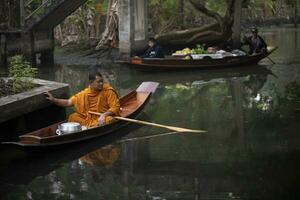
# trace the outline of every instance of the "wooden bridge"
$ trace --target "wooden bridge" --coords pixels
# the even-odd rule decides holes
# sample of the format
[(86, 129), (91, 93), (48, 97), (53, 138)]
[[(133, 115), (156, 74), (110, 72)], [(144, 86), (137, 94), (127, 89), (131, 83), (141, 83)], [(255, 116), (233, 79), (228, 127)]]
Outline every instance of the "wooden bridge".
[[(35, 63), (37, 54), (40, 54), (41, 63), (46, 63), (53, 62), (54, 39), (53, 28), (61, 22), (79, 7), (87, 1), (85, 0), (42, 0), (38, 1), (32, 0), (20, 0), (19, 11), (19, 26), (12, 28), (0, 28), (0, 64), (5, 65), (8, 56), (20, 53), (31, 59), (31, 61)], [(119, 17), (119, 27), (120, 53), (126, 55), (130, 54), (133, 48), (145, 43), (147, 36), (147, 0), (120, 0)]]

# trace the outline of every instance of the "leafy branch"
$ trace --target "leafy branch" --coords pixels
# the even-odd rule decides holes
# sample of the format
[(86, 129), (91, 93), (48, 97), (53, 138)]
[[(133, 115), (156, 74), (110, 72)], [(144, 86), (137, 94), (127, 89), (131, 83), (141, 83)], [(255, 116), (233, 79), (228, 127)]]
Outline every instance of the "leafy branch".
[(12, 79), (12, 90), (16, 93), (20, 92), (25, 91), (34, 87), (33, 80), (37, 75), (38, 71), (37, 68), (33, 68), (30, 62), (26, 61), (22, 55), (15, 55), (17, 56), (13, 56), (11, 62), (9, 66), (9, 75)]

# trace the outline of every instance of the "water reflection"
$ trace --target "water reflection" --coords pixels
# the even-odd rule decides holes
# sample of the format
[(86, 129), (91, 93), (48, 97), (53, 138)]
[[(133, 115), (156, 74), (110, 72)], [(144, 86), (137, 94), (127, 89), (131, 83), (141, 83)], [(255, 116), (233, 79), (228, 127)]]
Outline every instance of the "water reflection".
[[(81, 142), (56, 149), (49, 149), (46, 151), (36, 151), (32, 152), (28, 151), (22, 151), (18, 148), (12, 147), (1, 146), (0, 163), (0, 199), (24, 199), (27, 194), (34, 199), (44, 199), (44, 195), (46, 196), (59, 197), (61, 192), (65, 193), (65, 189), (69, 187), (76, 190), (77, 188), (72, 186), (74, 181), (77, 182), (81, 175), (85, 173), (82, 163), (78, 162), (83, 157), (91, 157), (97, 152), (102, 152), (102, 160), (106, 166), (113, 166), (119, 157), (121, 148), (120, 149), (120, 144), (112, 145), (108, 145), (126, 135), (130, 132), (141, 127), (139, 126), (132, 125), (112, 135), (108, 135), (104, 137), (90, 141)], [(67, 197), (72, 194), (66, 193)]]
[(271, 55), (273, 61), (274, 59), (276, 63), (285, 64), (299, 63), (299, 57), (300, 51), (298, 47), (299, 47), (300, 29), (296, 29), (290, 28), (291, 29), (283, 28), (275, 28), (273, 29), (267, 29), (263, 31), (264, 39), (265, 37), (268, 44), (268, 45), (277, 46), (280, 48)]
[[(54, 154), (43, 159), (37, 158), (7, 163), (8, 168), (2, 167), (0, 180), (6, 192), (2, 199), (20, 199), (32, 197), (34, 199), (144, 199), (286, 199), (299, 199), (298, 189), (300, 173), (299, 124), (300, 115), (298, 111), (300, 99), (300, 68), (298, 61), (299, 50), (295, 46), (294, 31), (284, 32), (280, 29), (265, 30), (276, 34), (266, 34), (266, 39), (271, 45), (280, 46), (279, 50), (271, 57), (278, 63), (270, 67), (268, 59), (261, 62), (266, 66), (250, 66), (245, 68), (184, 72), (158, 73), (153, 74), (135, 71), (121, 65), (104, 66), (100, 69), (106, 80), (110, 81), (120, 94), (124, 94), (144, 81), (159, 81), (161, 84), (144, 111), (146, 115), (141, 119), (177, 126), (208, 130), (208, 134), (172, 134), (159, 137), (143, 137), (165, 132), (159, 128), (145, 127), (132, 131), (128, 135), (106, 141), (94, 141), (94, 145), (86, 143), (61, 151), (61, 156)], [(57, 66), (50, 69), (43, 69), (43, 77), (50, 79), (70, 83), (72, 92), (77, 92), (86, 86), (88, 68), (94, 66)], [(142, 140), (125, 140), (143, 136)], [(12, 179), (13, 172), (18, 172)]]
[(79, 158), (79, 163), (88, 165), (93, 166), (104, 166), (107, 168), (111, 168), (118, 159), (120, 155), (121, 150), (120, 145), (113, 145), (111, 144), (94, 151), (83, 156)]

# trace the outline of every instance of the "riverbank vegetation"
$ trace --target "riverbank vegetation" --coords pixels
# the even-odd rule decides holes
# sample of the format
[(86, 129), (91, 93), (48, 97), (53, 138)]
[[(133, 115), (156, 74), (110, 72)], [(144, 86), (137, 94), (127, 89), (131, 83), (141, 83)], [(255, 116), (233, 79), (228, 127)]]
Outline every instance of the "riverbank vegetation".
[(9, 66), (9, 75), (8, 79), (5, 79), (1, 78), (0, 81), (0, 97), (14, 94), (29, 90), (30, 89), (36, 86), (33, 83), (33, 78), (37, 77), (38, 70), (37, 72), (37, 68), (33, 68), (31, 64), (27, 61), (25, 59), (22, 55), (16, 55), (11, 58), (11, 62)]
[[(184, 46), (190, 43), (205, 43), (226, 41), (231, 35), (231, 29), (233, 21), (234, 9), (234, 2), (237, 0), (210, 0), (206, 1), (200, 0), (148, 0), (148, 19), (149, 35), (155, 36), (163, 46), (168, 40), (168, 44), (182, 45)], [(120, 1), (116, 0), (89, 0), (55, 28), (56, 45), (63, 47), (73, 43), (84, 49), (97, 49), (98, 51), (107, 48), (114, 48), (118, 47), (118, 10)], [(296, 4), (298, 0), (243, 0), (242, 9), (242, 26), (244, 30), (251, 25), (279, 25), (285, 23), (293, 23), (297, 14)], [(19, 20), (19, 5), (17, 0), (0, 1), (0, 30), (18, 29), (20, 25)], [(43, 0), (33, 0), (33, 4), (39, 5)], [(35, 9), (29, 7), (25, 9)]]
[[(213, 0), (205, 1), (185, 0), (150, 0), (148, 5), (149, 13), (149, 35), (155, 35), (159, 42), (163, 45), (167, 42), (168, 44), (181, 45), (187, 45), (190, 43), (205, 43), (226, 41), (231, 35), (231, 28), (233, 23), (234, 5), (235, 0), (223, 0), (219, 1)], [(55, 29), (55, 36), (57, 43), (62, 46), (72, 43), (80, 44), (81, 47), (102, 49), (99, 46), (118, 47), (118, 38), (114, 32), (118, 32), (116, 15), (119, 1), (114, 0), (90, 0)], [(295, 14), (295, 10), (296, 0), (277, 0), (279, 1), (268, 0), (264, 1), (260, 0), (243, 0), (243, 7), (242, 26), (244, 30), (251, 25), (279, 25), (282, 23), (293, 23)]]

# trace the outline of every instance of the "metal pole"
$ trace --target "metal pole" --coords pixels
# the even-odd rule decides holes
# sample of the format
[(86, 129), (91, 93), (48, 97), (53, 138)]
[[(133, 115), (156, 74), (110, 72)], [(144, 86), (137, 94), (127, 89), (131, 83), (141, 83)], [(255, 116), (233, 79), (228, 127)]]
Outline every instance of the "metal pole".
[(149, 9), (147, 8), (149, 8), (148, 4), (149, 0), (144, 0), (144, 37), (146, 42), (148, 38), (148, 32), (149, 34), (148, 29), (148, 24), (149, 20), (148, 17), (148, 13)]
[(7, 6), (8, 4), (8, 20), (7, 24), (8, 28), (11, 28), (11, 23), (12, 19), (10, 18), (12, 18), (11, 13), (11, 3), (9, 0)]
[(6, 38), (5, 34), (0, 34), (0, 65), (3, 65), (5, 68), (7, 64), (7, 53)]
[(298, 12), (297, 14), (298, 10), (298, 0), (294, 0), (294, 27), (297, 28), (298, 20), (298, 15), (297, 17)]
[(241, 35), (241, 26), (242, 8), (242, 2), (241, 0), (237, 0), (235, 1), (234, 10), (234, 17), (233, 34), (233, 48), (240, 48), (240, 43), (241, 43), (240, 39)]
[(20, 25), (21, 29), (23, 29), (25, 24), (25, 19), (24, 4), (24, 0), (20, 0)]

